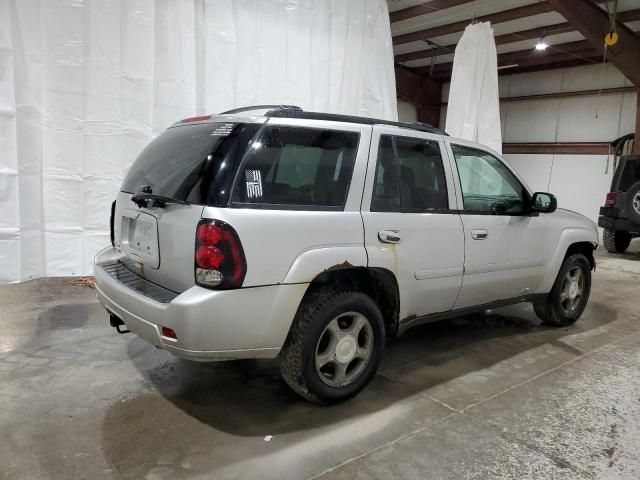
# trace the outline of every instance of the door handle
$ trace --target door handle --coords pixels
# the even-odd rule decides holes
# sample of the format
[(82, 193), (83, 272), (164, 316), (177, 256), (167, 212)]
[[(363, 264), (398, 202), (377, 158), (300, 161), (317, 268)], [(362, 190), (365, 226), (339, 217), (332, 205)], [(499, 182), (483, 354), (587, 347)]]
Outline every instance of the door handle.
[(485, 229), (474, 229), (476, 230), (472, 230), (471, 235), (473, 239), (478, 240), (483, 240), (488, 238), (488, 231)]
[(382, 230), (378, 232), (378, 237), (381, 242), (386, 243), (391, 243), (395, 244), (400, 243), (401, 239), (400, 232), (396, 230)]

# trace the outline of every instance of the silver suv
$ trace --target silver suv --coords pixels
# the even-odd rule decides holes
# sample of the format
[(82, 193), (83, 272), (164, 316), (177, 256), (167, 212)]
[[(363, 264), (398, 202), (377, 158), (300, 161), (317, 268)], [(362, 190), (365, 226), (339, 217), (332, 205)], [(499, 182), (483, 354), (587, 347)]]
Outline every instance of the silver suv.
[(94, 258), (97, 294), (119, 332), (131, 331), (152, 344), (183, 358), (202, 361), (248, 358), (278, 358), (285, 381), (304, 398), (331, 403), (352, 397), (369, 382), (380, 364), (386, 339), (398, 336), (412, 326), (527, 300), (545, 324), (563, 326), (575, 323), (587, 306), (598, 236), (595, 224), (577, 213), (556, 209), (556, 199), (549, 193), (533, 193), (497, 154), (476, 143), (455, 139), (427, 125), (302, 111), (298, 107), (262, 106), (185, 119), (168, 128), (145, 148), (129, 171), (111, 211), (112, 243)]

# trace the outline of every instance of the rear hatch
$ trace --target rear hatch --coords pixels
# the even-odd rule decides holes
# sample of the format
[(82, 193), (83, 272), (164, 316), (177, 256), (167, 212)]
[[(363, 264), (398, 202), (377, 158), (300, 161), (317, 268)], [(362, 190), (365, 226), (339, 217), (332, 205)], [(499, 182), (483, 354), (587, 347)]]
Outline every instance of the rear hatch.
[(614, 174), (612, 181), (611, 189), (606, 198), (605, 204), (600, 210), (600, 215), (616, 218), (627, 218), (628, 216), (625, 211), (625, 207), (626, 193), (634, 183), (640, 181), (640, 157), (636, 156), (621, 156), (620, 163)]
[(124, 256), (122, 262), (131, 270), (152, 282), (176, 292), (182, 292), (195, 284), (194, 267), (195, 232), (205, 206), (225, 207), (228, 202), (228, 195), (236, 168), (250, 140), (259, 128), (261, 124), (234, 122), (208, 122), (204, 123), (189, 123), (169, 128), (150, 143), (137, 158), (126, 176), (116, 202), (114, 217), (114, 243)]

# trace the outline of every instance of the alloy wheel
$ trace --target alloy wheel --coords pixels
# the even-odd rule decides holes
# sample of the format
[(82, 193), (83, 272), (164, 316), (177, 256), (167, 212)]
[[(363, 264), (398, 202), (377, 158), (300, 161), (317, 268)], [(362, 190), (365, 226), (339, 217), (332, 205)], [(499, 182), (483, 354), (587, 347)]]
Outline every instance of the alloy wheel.
[(574, 313), (580, 303), (583, 296), (585, 285), (585, 277), (581, 268), (577, 266), (570, 269), (564, 277), (562, 287), (560, 293), (560, 302), (564, 311), (568, 314)]
[(352, 383), (362, 374), (369, 362), (373, 351), (374, 341), (373, 327), (367, 317), (357, 312), (347, 312), (334, 317), (327, 325), (323, 331), (316, 346), (315, 357), (316, 370), (323, 383), (332, 387), (344, 387)]

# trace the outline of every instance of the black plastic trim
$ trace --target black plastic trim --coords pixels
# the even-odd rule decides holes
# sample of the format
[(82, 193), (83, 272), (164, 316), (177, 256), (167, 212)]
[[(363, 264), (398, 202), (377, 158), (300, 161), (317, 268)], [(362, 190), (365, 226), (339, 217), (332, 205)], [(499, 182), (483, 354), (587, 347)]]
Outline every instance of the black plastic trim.
[(305, 211), (344, 211), (344, 205), (335, 206), (319, 205), (301, 205), (279, 204), (251, 203), (237, 202), (230, 202), (229, 207), (232, 208), (239, 208), (273, 210), (282, 210)]
[(318, 120), (371, 125), (387, 125), (446, 136), (449, 136), (445, 132), (426, 123), (414, 122), (415, 123), (400, 122), (366, 117), (318, 112), (288, 109), (276, 109), (266, 113), (264, 116), (276, 118), (294, 118), (312, 120)]
[(234, 114), (241, 113), (249, 111), (267, 109), (274, 109), (270, 111), (285, 110), (293, 110), (302, 111), (301, 107), (293, 105), (256, 105), (250, 106), (242, 107), (222, 112), (218, 115)]
[(516, 297), (509, 299), (495, 301), (476, 306), (470, 307), (417, 317), (400, 323), (399, 328), (399, 334), (403, 333), (410, 328), (420, 325), (428, 323), (456, 318), (496, 308), (527, 302), (531, 302), (540, 299), (546, 298), (548, 294), (531, 294), (529, 295)]
[(110, 222), (109, 221), (110, 227), (110, 239), (112, 246), (115, 246), (115, 237), (114, 224), (115, 214), (116, 204), (116, 200), (114, 200), (111, 205)]
[(128, 268), (122, 263), (118, 261), (109, 264), (101, 265), (100, 268), (105, 271), (108, 275), (117, 280), (122, 284), (131, 289), (143, 295), (161, 303), (169, 303), (180, 294), (174, 292), (149, 281), (143, 278)]
[(636, 234), (640, 233), (640, 225), (630, 220), (621, 218), (613, 218), (605, 216), (600, 216), (598, 220), (598, 226), (602, 228), (620, 231), (624, 231)]

